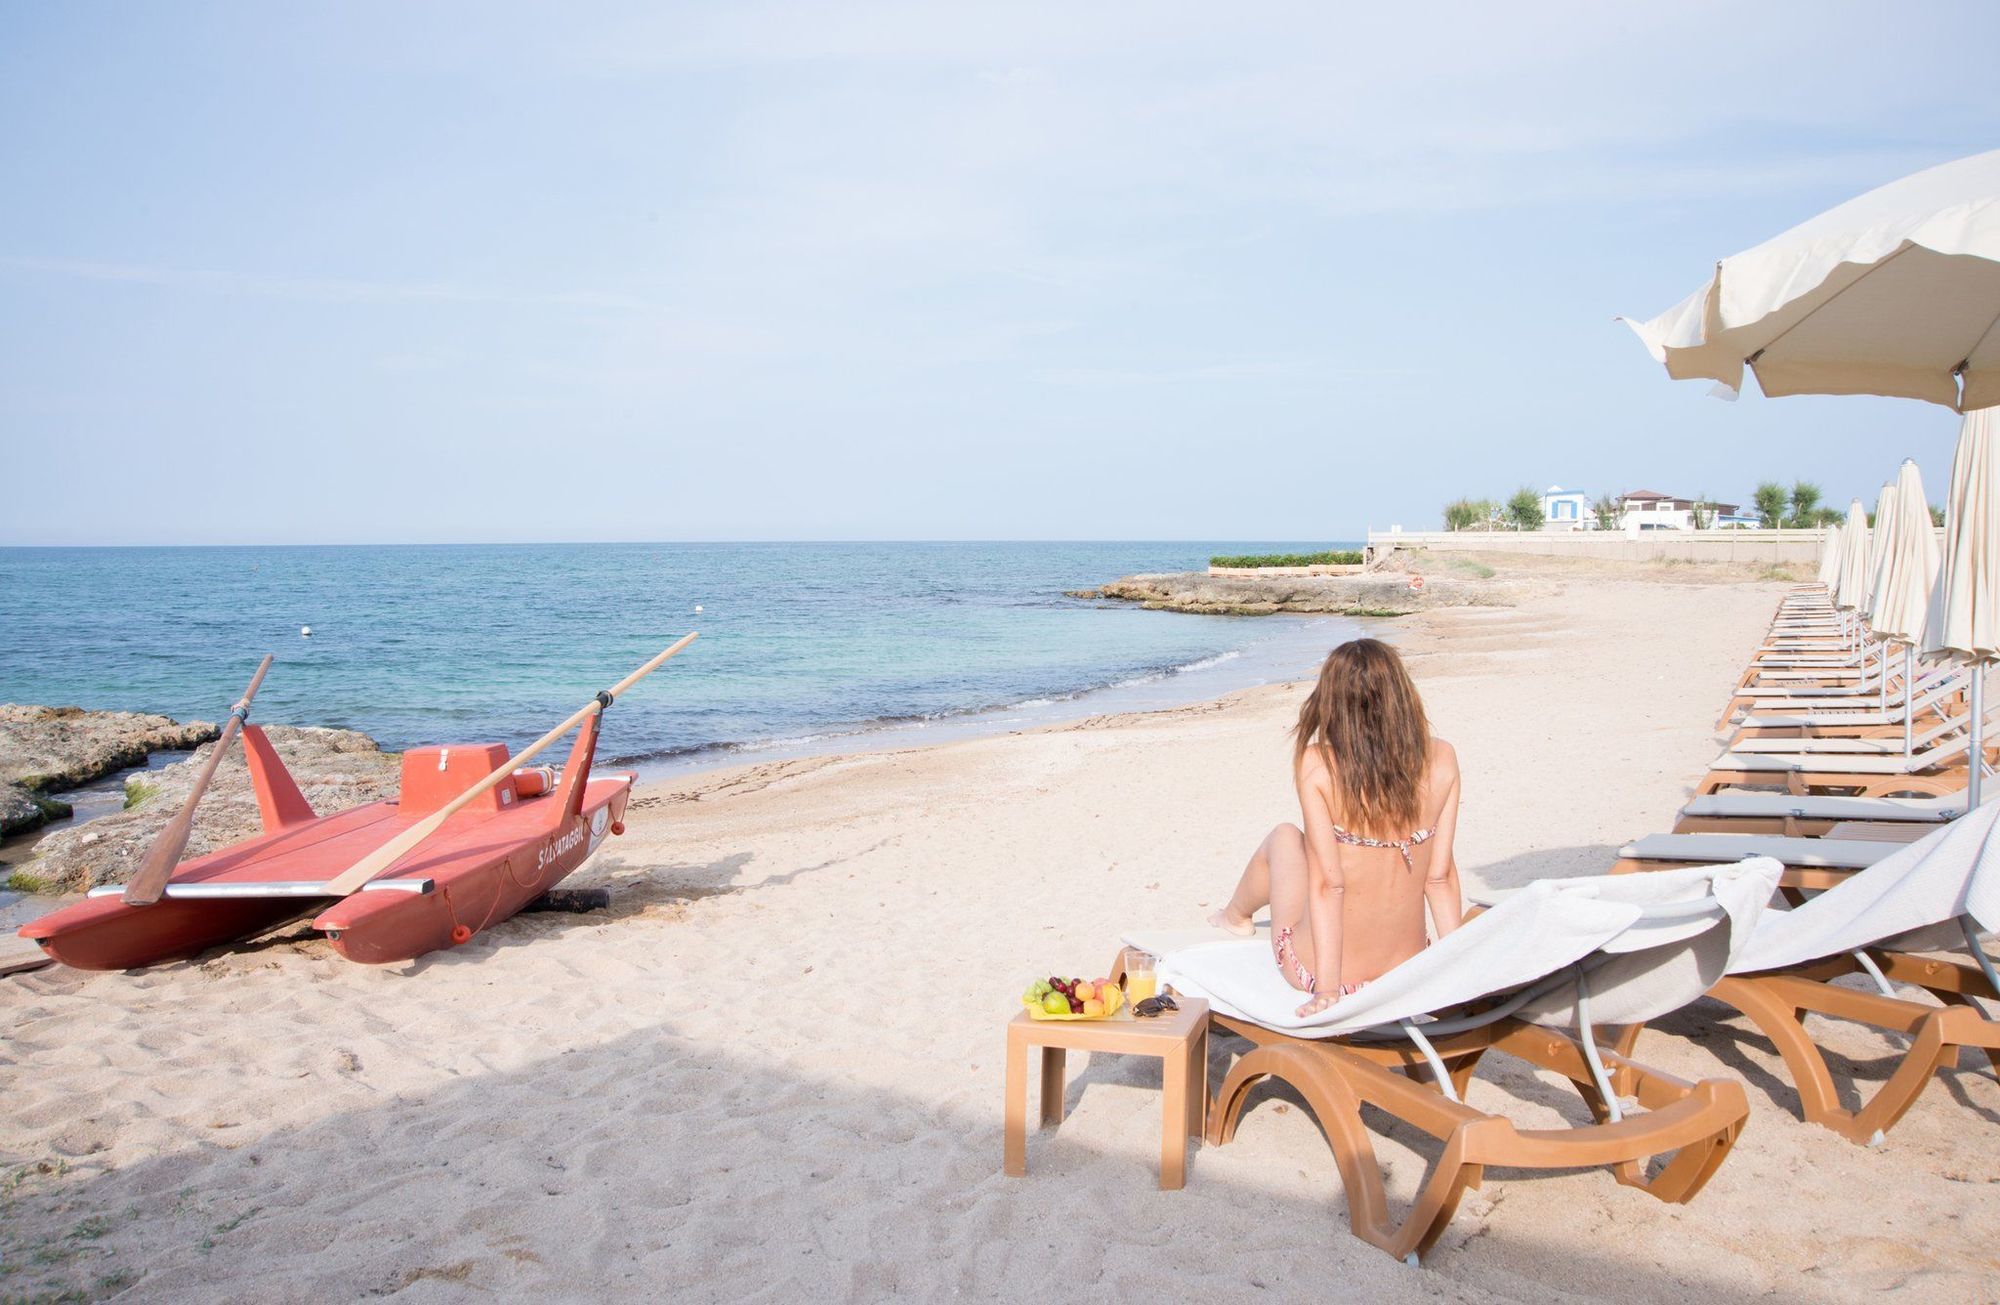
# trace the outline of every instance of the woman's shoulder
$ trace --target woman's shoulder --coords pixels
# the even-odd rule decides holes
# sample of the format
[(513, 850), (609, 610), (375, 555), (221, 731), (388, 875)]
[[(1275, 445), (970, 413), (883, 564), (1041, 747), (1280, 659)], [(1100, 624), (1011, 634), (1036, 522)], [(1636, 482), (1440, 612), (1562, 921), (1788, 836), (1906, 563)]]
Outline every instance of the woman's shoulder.
[(1457, 752), (1451, 743), (1434, 735), (1430, 742), (1430, 771), (1432, 780), (1447, 783), (1459, 777), (1459, 762)]

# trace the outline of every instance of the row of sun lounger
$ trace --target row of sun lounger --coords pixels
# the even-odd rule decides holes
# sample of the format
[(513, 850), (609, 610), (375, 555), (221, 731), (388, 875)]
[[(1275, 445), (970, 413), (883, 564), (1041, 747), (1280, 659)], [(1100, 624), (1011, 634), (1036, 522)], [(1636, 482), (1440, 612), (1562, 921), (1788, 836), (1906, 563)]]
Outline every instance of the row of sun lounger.
[[(1670, 834), (1634, 842), (1613, 869), (1625, 873), (1538, 881), (1497, 898), (1424, 952), (1307, 1021), (1295, 1017), (1300, 997), (1274, 969), (1267, 937), (1244, 940), (1212, 931), (1131, 934), (1123, 941), (1160, 957), (1160, 981), (1210, 1003), (1212, 1029), (1242, 1038), (1206, 1114), (1209, 1144), (1228, 1142), (1259, 1081), (1283, 1079), (1310, 1103), (1336, 1156), (1354, 1235), (1412, 1263), (1442, 1236), (1463, 1193), (1491, 1168), (1609, 1168), (1617, 1181), (1671, 1203), (1691, 1200), (1726, 1158), (1750, 1112), (1742, 1084), (1725, 1076), (1687, 1082), (1644, 1065), (1634, 1054), (1646, 1025), (1707, 995), (1737, 1009), (1772, 1041), (1796, 1084), (1805, 1117), (1861, 1143), (1879, 1140), (1964, 1046), (1983, 1050), (2000, 1073), (2000, 1025), (1978, 1003), (2000, 999), (2000, 978), (1984, 941), (2000, 922), (2000, 804), (1967, 812), (1966, 672), (1939, 666), (1912, 676), (1863, 644), (1817, 588), (1788, 595), (1724, 714), (1735, 731)], [(1465, 1099), (1482, 1059), (1497, 1052), (1557, 1073), (1578, 1091), (1590, 1122), (1528, 1130)], [(1846, 1110), (1829, 1064), (1801, 1021), (1807, 1012), (1870, 1025), (1910, 1039), (1897, 1068), (1858, 1109)], [(1393, 1214), (1362, 1107), (1375, 1107), (1439, 1143), (1414, 1203)], [(1896, 748), (1815, 748), (1814, 743), (1880, 740)]]

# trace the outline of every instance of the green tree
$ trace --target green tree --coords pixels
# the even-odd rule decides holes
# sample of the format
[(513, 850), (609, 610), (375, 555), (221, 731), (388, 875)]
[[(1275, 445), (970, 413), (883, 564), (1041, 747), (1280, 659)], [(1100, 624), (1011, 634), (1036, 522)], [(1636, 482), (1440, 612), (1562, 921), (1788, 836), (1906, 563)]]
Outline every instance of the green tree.
[(1814, 510), (1812, 518), (1807, 524), (1823, 527), (1831, 525), (1845, 525), (1847, 518), (1845, 512), (1831, 507), (1819, 507)]
[(1540, 496), (1530, 488), (1523, 487), (1510, 497), (1505, 506), (1506, 517), (1518, 530), (1529, 531), (1539, 530), (1545, 521)]
[(1763, 527), (1769, 529), (1783, 527), (1788, 498), (1787, 493), (1781, 484), (1771, 481), (1764, 481), (1757, 485), (1753, 495), (1753, 502)]
[(1445, 528), (1449, 531), (1465, 530), (1483, 521), (1487, 517), (1486, 506), (1482, 501), (1467, 498), (1460, 498), (1445, 505), (1443, 513)]
[(1808, 481), (1797, 480), (1790, 491), (1790, 503), (1792, 511), (1791, 525), (1802, 527), (1814, 525), (1818, 520), (1819, 505), (1822, 495), (1820, 487)]
[(1621, 529), (1622, 525), (1622, 503), (1615, 495), (1606, 494), (1598, 498), (1592, 507), (1596, 517), (1596, 529), (1605, 531)]
[(1940, 505), (1930, 505), (1929, 509), (1934, 526), (1941, 527), (1945, 525), (1945, 511)]

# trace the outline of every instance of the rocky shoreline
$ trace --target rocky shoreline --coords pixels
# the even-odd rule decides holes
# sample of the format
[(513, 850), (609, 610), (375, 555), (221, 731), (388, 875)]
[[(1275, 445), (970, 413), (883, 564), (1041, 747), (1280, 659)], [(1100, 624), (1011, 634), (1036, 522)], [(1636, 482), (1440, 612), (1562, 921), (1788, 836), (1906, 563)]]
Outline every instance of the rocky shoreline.
[(1356, 576), (1216, 576), (1201, 572), (1126, 576), (1094, 590), (1072, 591), (1071, 597), (1135, 602), (1146, 608), (1202, 614), (1253, 615), (1288, 613), (1383, 617), (1400, 616), (1445, 606), (1513, 606), (1514, 596), (1508, 588), (1478, 577), (1410, 573), (1387, 569)]
[[(145, 763), (152, 752), (192, 750), (185, 759), (126, 778), (124, 809), (78, 825), (50, 830), (34, 844), (32, 857), (13, 870), (10, 887), (40, 893), (73, 893), (127, 878), (154, 837), (182, 806), (220, 731), (204, 722), (181, 724), (163, 716), (10, 705), (0, 706), (0, 806), (15, 792), (36, 805), (36, 818), (20, 826), (23, 831), (69, 815), (66, 805), (43, 795), (46, 787), (73, 788)], [(370, 736), (354, 730), (270, 725), (263, 729), (315, 810), (329, 812), (396, 795), (401, 757), (382, 751)], [(262, 831), (261, 818), (240, 744), (232, 744), (199, 808), (185, 854), (191, 859)]]
[(25, 832), (71, 815), (70, 805), (50, 795), (71, 790), (126, 769), (145, 765), (154, 752), (189, 751), (219, 736), (218, 725), (206, 722), (181, 723), (164, 716), (127, 712), (88, 711), (82, 708), (0, 704), (0, 837)]

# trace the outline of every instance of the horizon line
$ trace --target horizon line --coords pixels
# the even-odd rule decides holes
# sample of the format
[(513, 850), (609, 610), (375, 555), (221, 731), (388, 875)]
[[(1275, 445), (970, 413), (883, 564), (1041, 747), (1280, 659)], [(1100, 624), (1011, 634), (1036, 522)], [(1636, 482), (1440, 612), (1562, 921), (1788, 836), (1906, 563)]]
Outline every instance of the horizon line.
[(1240, 536), (1138, 537), (961, 537), (670, 539), (496, 540), (428, 541), (333, 541), (76, 544), (72, 543), (0, 543), (0, 551), (303, 548), (409, 548), (727, 546), (931, 544), (937, 545), (1014, 544), (1192, 544), (1247, 543), (1294, 544), (1321, 542), (1328, 544), (1365, 543), (1365, 535), (1350, 540), (1327, 536), (1258, 539)]

